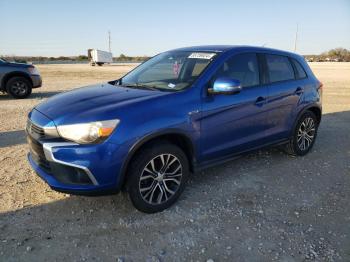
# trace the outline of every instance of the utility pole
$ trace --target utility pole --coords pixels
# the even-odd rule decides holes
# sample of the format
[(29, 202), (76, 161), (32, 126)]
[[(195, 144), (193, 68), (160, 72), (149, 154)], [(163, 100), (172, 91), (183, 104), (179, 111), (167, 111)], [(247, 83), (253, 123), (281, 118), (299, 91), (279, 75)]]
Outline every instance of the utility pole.
[(297, 49), (297, 45), (298, 33), (298, 22), (297, 24), (295, 38), (294, 47), (294, 51), (295, 53)]
[(111, 34), (109, 30), (108, 32), (108, 36), (109, 48), (109, 52), (111, 52)]

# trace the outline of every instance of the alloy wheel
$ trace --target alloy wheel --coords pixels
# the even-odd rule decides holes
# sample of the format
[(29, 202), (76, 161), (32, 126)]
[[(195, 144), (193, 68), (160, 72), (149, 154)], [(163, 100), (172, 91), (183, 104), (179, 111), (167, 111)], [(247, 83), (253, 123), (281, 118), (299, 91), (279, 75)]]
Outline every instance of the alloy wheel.
[(182, 177), (182, 166), (180, 160), (175, 156), (171, 154), (160, 154), (147, 163), (141, 174), (139, 182), (139, 190), (143, 200), (150, 204), (155, 205), (163, 204), (173, 197), (179, 188), (181, 183)]
[(316, 129), (314, 120), (310, 117), (308, 117), (304, 119), (299, 128), (297, 136), (297, 143), (300, 150), (304, 151), (308, 149), (311, 145), (314, 139), (315, 135), (315, 131)]
[(27, 91), (27, 87), (26, 83), (25, 83), (21, 81), (17, 81), (15, 82), (11, 85), (11, 89), (12, 93), (19, 96), (24, 95)]

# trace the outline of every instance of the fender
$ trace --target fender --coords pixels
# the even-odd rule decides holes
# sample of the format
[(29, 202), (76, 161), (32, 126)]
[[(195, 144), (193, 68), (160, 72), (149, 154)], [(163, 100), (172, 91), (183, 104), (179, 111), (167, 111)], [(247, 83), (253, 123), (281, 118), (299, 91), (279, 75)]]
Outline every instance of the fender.
[(30, 75), (22, 71), (11, 71), (3, 76), (2, 79), (0, 87), (0, 89), (5, 89), (6, 87), (5, 85), (8, 80), (12, 77), (20, 76), (24, 77), (28, 80), (29, 80), (32, 85), (33, 85), (32, 79), (31, 79)]
[[(196, 156), (197, 150), (191, 139), (187, 133), (181, 130), (172, 128), (170, 129), (163, 130), (154, 133), (148, 134), (139, 139), (137, 139), (135, 143), (131, 146), (129, 150), (126, 158), (122, 166), (118, 181), (117, 182), (117, 191), (120, 191), (124, 185), (127, 171), (127, 168), (132, 158), (138, 150), (139, 149), (148, 142), (154, 139), (159, 137), (159, 138), (166, 135), (176, 135), (181, 137), (185, 139), (186, 141), (187, 146), (189, 146), (191, 151), (190, 154), (192, 158), (189, 164), (191, 166), (195, 165), (196, 161)], [(185, 152), (186, 155), (189, 152)]]
[(296, 117), (292, 127), (290, 131), (289, 137), (292, 137), (294, 131), (296, 126), (299, 119), (305, 112), (311, 108), (318, 108), (320, 110), (321, 114), (320, 120), (319, 124), (321, 122), (322, 114), (322, 108), (320, 104), (316, 103), (311, 103), (313, 104), (310, 104), (306, 106), (301, 110), (300, 111), (297, 115), (297, 117)]

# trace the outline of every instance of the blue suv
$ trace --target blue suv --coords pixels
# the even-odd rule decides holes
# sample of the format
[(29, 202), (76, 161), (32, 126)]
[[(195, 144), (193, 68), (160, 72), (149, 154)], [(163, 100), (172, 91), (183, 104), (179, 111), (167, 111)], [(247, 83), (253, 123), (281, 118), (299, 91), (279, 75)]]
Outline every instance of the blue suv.
[(302, 156), (309, 152), (315, 141), (321, 118), (322, 83), (318, 81), (303, 58), (297, 54), (265, 48), (242, 46), (201, 46), (178, 49), (162, 53), (145, 62), (121, 78), (110, 82), (78, 89), (57, 95), (38, 105), (28, 115), (27, 136), (30, 147), (29, 162), (38, 175), (55, 190), (74, 194), (93, 195), (117, 192), (121, 189), (126, 189), (134, 206), (140, 211), (151, 213), (163, 210), (173, 204), (183, 191), (190, 173), (231, 159), (238, 154), (271, 145), (285, 144), (288, 153)]

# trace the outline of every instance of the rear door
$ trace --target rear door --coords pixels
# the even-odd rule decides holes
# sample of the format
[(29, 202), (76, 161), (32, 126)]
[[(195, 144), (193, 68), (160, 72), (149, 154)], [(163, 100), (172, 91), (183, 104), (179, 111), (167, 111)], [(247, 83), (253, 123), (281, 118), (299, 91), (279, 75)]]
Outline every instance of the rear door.
[(259, 70), (258, 56), (254, 53), (240, 53), (229, 58), (222, 64), (214, 75), (209, 86), (219, 77), (226, 77), (239, 80), (241, 83), (242, 89), (240, 93), (231, 95), (215, 94), (217, 95), (208, 95), (203, 99), (202, 108), (201, 133), (201, 161), (205, 162), (210, 160), (224, 157), (256, 146), (260, 144), (264, 138), (266, 127), (266, 119), (265, 100), (267, 96), (267, 87), (261, 84)]
[(286, 56), (274, 54), (265, 54), (265, 71), (268, 84), (267, 83), (268, 93), (266, 108), (268, 109), (267, 120), (268, 127), (267, 132), (267, 136), (273, 140), (277, 140), (285, 138), (288, 136), (293, 118), (294, 110), (297, 106), (303, 94), (303, 88), (296, 79), (296, 75), (295, 70), (290, 58)]

